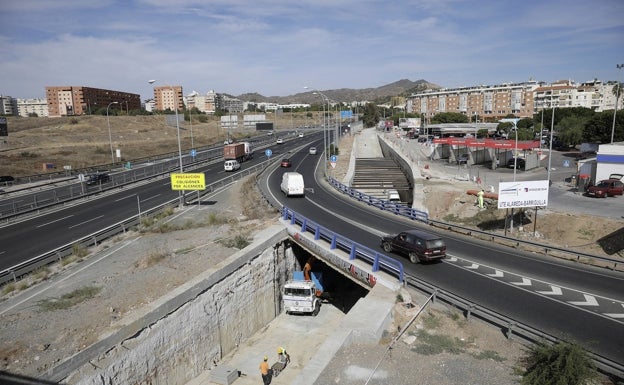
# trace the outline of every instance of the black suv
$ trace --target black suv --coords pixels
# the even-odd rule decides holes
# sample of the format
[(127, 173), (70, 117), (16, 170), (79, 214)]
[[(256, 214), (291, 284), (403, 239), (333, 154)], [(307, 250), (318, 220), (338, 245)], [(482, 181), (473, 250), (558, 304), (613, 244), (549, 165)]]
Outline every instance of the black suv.
[(444, 241), (439, 236), (424, 231), (416, 230), (407, 230), (395, 235), (387, 235), (382, 237), (381, 241), (381, 245), (385, 252), (390, 252), (395, 251), (407, 255), (412, 263), (433, 261), (442, 259), (446, 257), (446, 246)]
[(108, 174), (104, 173), (99, 173), (89, 176), (89, 177), (86, 182), (87, 185), (97, 185), (105, 183), (110, 181), (110, 177)]

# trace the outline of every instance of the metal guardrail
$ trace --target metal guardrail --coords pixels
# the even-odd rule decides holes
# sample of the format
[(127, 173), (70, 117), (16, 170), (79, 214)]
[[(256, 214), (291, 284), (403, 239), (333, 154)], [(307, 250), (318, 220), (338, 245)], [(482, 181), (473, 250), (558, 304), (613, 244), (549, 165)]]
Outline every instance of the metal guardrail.
[[(0, 272), (0, 286), (12, 281), (17, 281), (23, 276), (51, 263), (60, 262), (66, 257), (71, 256), (74, 252), (74, 248), (88, 248), (116, 235), (127, 231), (138, 226), (144, 218), (154, 217), (169, 208), (178, 206), (180, 199), (177, 197), (171, 200), (151, 209), (142, 212), (105, 228), (35, 257)], [(206, 186), (206, 189), (198, 192), (186, 192), (184, 196), (185, 202), (189, 205), (201, 198), (205, 195), (211, 193), (217, 189), (224, 187), (252, 174), (256, 173), (264, 169), (270, 161), (268, 160), (253, 166), (232, 174), (226, 178)]]
[(604, 262), (612, 264), (612, 270), (616, 270), (623, 262), (617, 259), (609, 258), (544, 244), (495, 234), (470, 227), (439, 221), (429, 219), (428, 215), (424, 212), (412, 209), (404, 205), (392, 203), (381, 199), (364, 194), (345, 185), (330, 177), (328, 182), (339, 191), (371, 206), (377, 207), (379, 209), (397, 214), (413, 220), (417, 220), (442, 229), (458, 232), (471, 236), (477, 234), (483, 239), (487, 239), (491, 241), (502, 241), (512, 244), (530, 246), (547, 254), (555, 252), (570, 256), (580, 262), (582, 258)]
[[(453, 293), (441, 289), (420, 279), (408, 275), (400, 274), (406, 279), (401, 281), (428, 295), (432, 296), (434, 300), (440, 300), (463, 311), (468, 320), (473, 316), (478, 318), (505, 331), (507, 338), (517, 337), (528, 343), (534, 344), (540, 342), (551, 343), (566, 342), (564, 340), (534, 328), (475, 303)], [(347, 252), (351, 250), (348, 245), (357, 244), (324, 227), (319, 226), (312, 221), (295, 213), (288, 215), (288, 209), (284, 206), (283, 219), (291, 218), (291, 223), (300, 225), (303, 231), (311, 231), (307, 229), (311, 226), (315, 234), (315, 240), (323, 240), (330, 243), (331, 248), (340, 248)], [(592, 352), (588, 352), (589, 357), (593, 360), (598, 370), (605, 374), (620, 380), (624, 379), (624, 365)], [(371, 205), (379, 207), (379, 203), (372, 199), (349, 193), (348, 195), (359, 197)], [(382, 255), (366, 247), (372, 255), (379, 255), (378, 260), (393, 259)], [(329, 183), (335, 186), (342, 184), (330, 178)], [(455, 226), (474, 233), (475, 229), (459, 226)], [(343, 184), (338, 190), (345, 193), (347, 189)], [(361, 259), (371, 264), (370, 256)], [(435, 222), (439, 225), (452, 226), (441, 222)], [(372, 271), (377, 271), (375, 264)], [(356, 258), (350, 254), (350, 259)], [(565, 250), (557, 248), (552, 248), (556, 250)], [(515, 239), (513, 241), (522, 242)], [(511, 239), (507, 237), (502, 238)], [(592, 256), (598, 258), (602, 257)]]
[[(505, 331), (506, 337), (510, 339), (517, 337), (528, 343), (532, 344), (544, 342), (552, 344), (566, 341), (517, 321), (464, 298), (451, 292), (443, 290), (436, 286), (412, 276), (404, 274), (402, 263), (393, 258), (388, 257), (338, 234), (283, 206), (282, 213), (282, 218), (293, 224), (301, 226), (301, 232), (314, 233), (314, 240), (322, 240), (329, 243), (331, 249), (340, 249), (348, 253), (350, 261), (357, 258), (371, 264), (373, 271), (383, 270), (398, 277), (400, 281), (427, 295), (432, 297), (434, 302), (438, 300), (463, 311), (467, 320), (474, 316)], [(592, 352), (588, 352), (588, 356), (592, 359), (599, 371), (610, 376), (624, 379), (624, 365), (601, 356)]]
[(427, 223), (429, 221), (428, 214), (425, 212), (408, 207), (408, 206), (392, 202), (365, 194), (357, 190), (351, 188), (339, 182), (333, 178), (329, 178), (329, 183), (339, 191), (354, 198), (359, 201), (378, 208), (382, 210), (390, 212), (407, 217), (411, 219)]
[[(158, 177), (164, 176), (176, 171), (179, 167), (179, 161), (177, 152), (172, 158), (145, 157), (147, 163), (139, 163), (136, 159), (132, 169), (123, 169), (118, 173), (110, 173), (111, 181), (105, 184), (92, 187), (85, 186), (84, 183), (76, 183), (65, 190), (65, 194), (61, 195), (55, 190), (53, 194), (46, 193), (45, 195), (32, 194), (29, 200), (20, 199), (18, 204), (14, 202), (10, 205), (0, 203), (0, 221), (9, 222), (16, 217), (33, 212), (37, 213), (47, 208), (95, 195), (131, 184)], [(184, 155), (183, 160), (188, 158), (192, 161), (183, 162), (184, 170), (190, 170), (222, 158), (223, 154), (223, 146), (207, 148), (197, 152), (196, 156)], [(65, 183), (75, 179), (75, 177), (65, 177), (32, 187), (27, 187), (9, 192), (5, 192), (4, 196), (49, 186), (59, 183)], [(269, 143), (273, 143), (273, 139), (263, 137), (254, 139), (254, 146), (258, 148)]]
[[(463, 311), (467, 320), (474, 316), (505, 331), (506, 337), (510, 339), (517, 337), (530, 344), (539, 343), (543, 342), (553, 344), (567, 341), (534, 328), (477, 304), (453, 293), (442, 290), (437, 287), (419, 279), (408, 275), (406, 278), (406, 284), (423, 293), (432, 296), (434, 302), (438, 300), (446, 303)], [(624, 379), (624, 365), (591, 352), (587, 352), (600, 371), (608, 375), (617, 377), (619, 379)]]
[(404, 268), (402, 263), (395, 259), (387, 256), (365, 246), (351, 240), (319, 224), (284, 206), (282, 209), (282, 218), (292, 224), (296, 224), (301, 226), (301, 232), (314, 234), (314, 240), (318, 240), (322, 239), (326, 241), (330, 244), (330, 250), (338, 249), (348, 253), (350, 260), (359, 259), (371, 264), (373, 273), (381, 270), (391, 275), (396, 276), (400, 283), (404, 282)]

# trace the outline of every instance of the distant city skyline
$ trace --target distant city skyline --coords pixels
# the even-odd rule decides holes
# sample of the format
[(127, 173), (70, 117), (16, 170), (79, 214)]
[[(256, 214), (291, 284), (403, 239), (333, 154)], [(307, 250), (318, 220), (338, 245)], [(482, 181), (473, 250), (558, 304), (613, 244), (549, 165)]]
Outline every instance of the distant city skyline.
[(519, 83), (532, 79), (549, 83), (564, 79), (585, 82), (595, 78), (605, 81), (624, 81), (624, 72), (615, 66), (624, 62), (624, 2), (618, 0), (512, 1), (411, 0), (399, 2), (345, 0), (337, 2), (266, 0), (251, 3), (240, 0), (182, 0), (174, 2), (162, 0), (97, 0), (93, 2), (30, 0), (3, 4), (0, 19), (3, 26), (0, 36), (0, 94), (18, 98), (43, 98), (46, 86), (81, 85), (140, 94), (142, 100), (153, 97), (153, 87), (147, 80), (156, 79), (155, 85), (181, 85), (186, 95), (194, 91), (205, 93), (210, 90), (234, 95), (255, 92), (267, 97), (292, 95), (306, 91), (304, 86), (321, 90), (375, 88), (401, 79), (424, 80), (449, 88), (486, 84)]

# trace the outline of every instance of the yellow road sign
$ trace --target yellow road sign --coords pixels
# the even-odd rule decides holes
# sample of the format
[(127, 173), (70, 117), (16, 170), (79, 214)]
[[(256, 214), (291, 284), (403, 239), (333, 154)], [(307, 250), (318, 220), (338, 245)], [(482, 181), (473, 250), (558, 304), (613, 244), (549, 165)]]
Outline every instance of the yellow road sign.
[(205, 190), (206, 187), (205, 182), (205, 173), (171, 173), (171, 182), (172, 190), (185, 190), (189, 191), (196, 190)]

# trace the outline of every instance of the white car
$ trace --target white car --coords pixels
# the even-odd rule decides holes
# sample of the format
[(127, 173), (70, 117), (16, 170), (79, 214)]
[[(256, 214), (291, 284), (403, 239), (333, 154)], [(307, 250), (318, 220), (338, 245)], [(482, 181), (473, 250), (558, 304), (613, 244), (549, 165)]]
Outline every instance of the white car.
[(283, 144), (283, 140), (282, 138), (278, 138), (276, 142), (276, 144)]
[(299, 133), (298, 136), (299, 138), (303, 138), (304, 136), (304, 134), (303, 133)]
[(309, 154), (311, 155), (315, 155), (317, 154), (317, 150), (316, 147), (310, 147), (309, 150)]
[(240, 164), (237, 160), (226, 160), (224, 164), (224, 171), (235, 171), (239, 169), (240, 169), (241, 165)]

